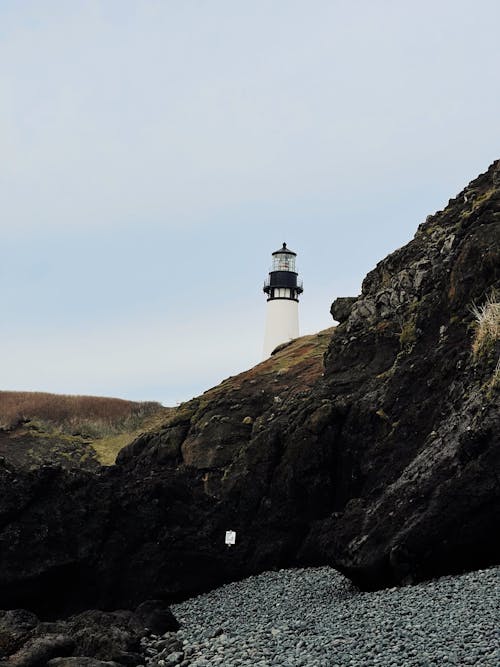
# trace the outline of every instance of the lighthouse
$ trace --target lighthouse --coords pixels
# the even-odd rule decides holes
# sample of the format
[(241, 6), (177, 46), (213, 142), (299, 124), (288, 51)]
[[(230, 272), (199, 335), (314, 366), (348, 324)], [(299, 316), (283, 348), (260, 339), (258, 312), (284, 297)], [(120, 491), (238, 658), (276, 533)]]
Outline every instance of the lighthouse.
[(298, 280), (298, 275), (295, 262), (296, 258), (296, 253), (290, 250), (284, 242), (281, 248), (272, 253), (272, 265), (264, 285), (263, 290), (267, 297), (267, 311), (265, 335), (263, 351), (263, 359), (268, 358), (277, 345), (299, 337), (298, 308), (299, 295), (303, 292), (302, 282)]

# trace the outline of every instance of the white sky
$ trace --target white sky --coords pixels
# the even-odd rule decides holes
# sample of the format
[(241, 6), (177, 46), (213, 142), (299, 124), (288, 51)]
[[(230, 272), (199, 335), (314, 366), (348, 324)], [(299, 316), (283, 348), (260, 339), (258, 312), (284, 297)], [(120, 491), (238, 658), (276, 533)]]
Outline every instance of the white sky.
[(337, 296), (358, 294), (362, 278), (382, 257), (412, 238), (417, 226), (498, 157), (500, 130), (499, 42), (500, 4), (495, 0), (422, 0), (418, 3), (392, 0), (196, 0), (1, 1), (0, 13), (0, 388), (109, 395), (175, 404), (260, 361), (266, 302), (261, 289), (273, 251), (284, 241), (296, 251), (305, 289), (299, 310), (303, 334), (331, 326), (330, 303)]

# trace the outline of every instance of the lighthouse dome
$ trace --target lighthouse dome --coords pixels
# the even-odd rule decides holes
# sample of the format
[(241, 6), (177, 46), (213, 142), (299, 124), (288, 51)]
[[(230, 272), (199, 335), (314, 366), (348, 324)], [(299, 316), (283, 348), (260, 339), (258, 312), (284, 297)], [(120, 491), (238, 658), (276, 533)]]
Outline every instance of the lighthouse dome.
[(287, 249), (287, 244), (284, 242), (281, 248), (277, 250), (272, 253), (273, 256), (279, 254), (287, 254), (291, 255), (296, 256), (297, 253), (296, 253), (288, 248)]

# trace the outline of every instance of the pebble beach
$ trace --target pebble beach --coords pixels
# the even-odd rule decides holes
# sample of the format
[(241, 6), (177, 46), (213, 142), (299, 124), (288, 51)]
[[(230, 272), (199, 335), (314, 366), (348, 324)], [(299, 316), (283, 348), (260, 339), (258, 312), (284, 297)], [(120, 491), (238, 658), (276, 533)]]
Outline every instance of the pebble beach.
[(172, 610), (181, 624), (175, 647), (159, 637), (151, 637), (145, 644), (147, 665), (193, 667), (367, 667), (376, 665), (386, 667), (438, 667), (453, 666), (498, 667), (500, 660), (499, 646), (500, 568), (492, 568), (456, 576), (449, 576), (419, 584), (367, 593), (358, 591), (342, 574), (328, 567), (272, 571), (230, 584), (173, 606)]

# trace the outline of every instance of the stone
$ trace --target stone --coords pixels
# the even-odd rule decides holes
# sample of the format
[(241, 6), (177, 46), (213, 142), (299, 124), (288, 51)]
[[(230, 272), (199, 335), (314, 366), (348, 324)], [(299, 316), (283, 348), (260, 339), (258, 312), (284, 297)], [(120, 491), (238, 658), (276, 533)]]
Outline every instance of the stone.
[(159, 634), (175, 631), (179, 629), (179, 624), (175, 617), (165, 602), (161, 600), (147, 600), (139, 605), (135, 611), (135, 615), (140, 619), (142, 623), (154, 633)]
[(41, 667), (53, 658), (61, 656), (67, 656), (71, 654), (75, 647), (75, 643), (70, 637), (59, 634), (47, 635), (30, 638), (18, 651), (10, 656), (8, 660), (9, 667)]
[(99, 610), (89, 610), (70, 617), (60, 625), (73, 639), (75, 643), (75, 651), (77, 655), (93, 657), (100, 660), (118, 662), (129, 667), (133, 667), (142, 661), (142, 657), (139, 653), (140, 639), (146, 634), (147, 630), (140, 618), (129, 611), (123, 611), (107, 612)]
[(358, 297), (339, 297), (332, 303), (331, 307), (330, 312), (334, 320), (340, 323), (347, 321), (351, 312), (352, 308)]
[(39, 620), (35, 614), (23, 609), (15, 609), (6, 611), (0, 610), (0, 659), (13, 653), (20, 648), (26, 638), (28, 638), (31, 632), (38, 624)]
[(47, 667), (120, 667), (121, 664), (110, 661), (103, 661), (88, 657), (81, 656), (77, 657), (71, 657), (55, 658), (47, 662)]

